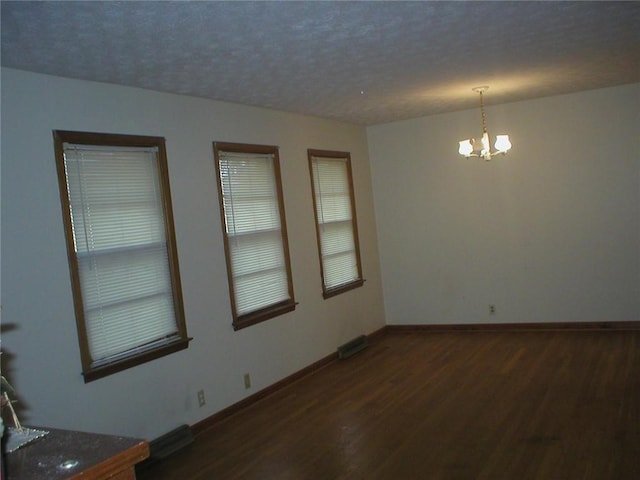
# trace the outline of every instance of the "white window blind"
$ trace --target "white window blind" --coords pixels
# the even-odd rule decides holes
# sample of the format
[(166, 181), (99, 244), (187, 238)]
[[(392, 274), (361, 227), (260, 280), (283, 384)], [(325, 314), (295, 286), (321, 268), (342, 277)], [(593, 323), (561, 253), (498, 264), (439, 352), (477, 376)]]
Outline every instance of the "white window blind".
[(276, 180), (275, 157), (271, 154), (249, 153), (218, 151), (218, 160), (222, 200), (233, 289), (233, 299), (235, 303), (235, 312), (238, 317), (252, 313), (279, 303), (293, 300), (289, 288), (288, 269), (283, 241), (281, 211)]
[(149, 348), (179, 335), (174, 306), (166, 238), (165, 219), (160, 183), (157, 148), (101, 147), (64, 143), (64, 163), (74, 246), (77, 260), (84, 312), (84, 320), (89, 350), (94, 366)]
[(338, 288), (359, 281), (361, 277), (356, 235), (354, 229), (353, 202), (350, 184), (349, 158), (326, 157), (311, 155), (311, 165), (319, 244), (324, 286), (325, 291)]

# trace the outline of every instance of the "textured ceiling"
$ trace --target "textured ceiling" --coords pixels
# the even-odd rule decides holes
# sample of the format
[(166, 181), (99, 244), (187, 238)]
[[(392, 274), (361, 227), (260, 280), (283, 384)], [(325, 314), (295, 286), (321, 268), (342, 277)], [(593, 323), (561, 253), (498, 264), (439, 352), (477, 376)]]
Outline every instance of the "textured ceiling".
[(43, 73), (139, 87), (343, 120), (368, 125), (475, 107), (479, 102), (472, 86), (490, 85), (485, 98), (487, 105), (636, 82), (640, 82), (640, 2), (183, 2), (123, 1), (55, 2), (1, 1), (1, 58), (3, 66)]

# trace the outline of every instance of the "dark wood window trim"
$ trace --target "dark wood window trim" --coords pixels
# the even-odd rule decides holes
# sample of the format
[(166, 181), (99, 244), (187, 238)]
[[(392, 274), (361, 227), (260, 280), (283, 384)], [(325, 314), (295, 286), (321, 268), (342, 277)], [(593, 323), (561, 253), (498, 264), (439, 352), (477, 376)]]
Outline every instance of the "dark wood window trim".
[[(315, 149), (308, 149), (307, 151), (314, 211), (314, 215), (316, 228), (316, 234), (323, 289), (323, 297), (327, 299), (354, 289), (363, 286), (365, 281), (363, 278), (357, 222), (355, 199), (351, 161), (351, 157), (349, 152)], [(334, 286), (327, 286), (325, 274), (325, 268), (322, 251), (321, 236), (321, 225), (318, 213), (317, 197), (314, 179), (314, 170), (313, 157), (319, 157), (346, 161), (347, 178), (349, 191), (351, 214), (351, 221), (353, 236), (357, 269), (357, 278), (350, 282)]]
[[(296, 305), (294, 297), (290, 258), (283, 193), (281, 178), (278, 147), (274, 146), (223, 142), (213, 142), (214, 160), (219, 196), (219, 204), (223, 233), (229, 292), (233, 319), (232, 324), (235, 331), (267, 320), (294, 310)], [(221, 157), (225, 153), (271, 155), (273, 159), (274, 175), (280, 220), (280, 227), (281, 239), (284, 257), (284, 267), (286, 275), (288, 298), (247, 313), (239, 313), (237, 304), (231, 250), (223, 194), (223, 188), (220, 163)]]
[[(165, 139), (161, 137), (54, 130), (53, 135), (60, 196), (70, 270), (77, 330), (82, 364), (82, 373), (86, 383), (155, 359), (186, 348), (191, 339), (187, 335), (173, 218), (166, 152)], [(93, 359), (90, 353), (78, 259), (78, 255), (75, 248), (71, 208), (67, 186), (64, 147), (66, 143), (76, 145), (116, 147), (157, 148), (158, 176), (165, 227), (164, 234), (165, 238), (174, 314), (177, 330), (168, 337), (142, 345), (122, 353), (101, 359)]]

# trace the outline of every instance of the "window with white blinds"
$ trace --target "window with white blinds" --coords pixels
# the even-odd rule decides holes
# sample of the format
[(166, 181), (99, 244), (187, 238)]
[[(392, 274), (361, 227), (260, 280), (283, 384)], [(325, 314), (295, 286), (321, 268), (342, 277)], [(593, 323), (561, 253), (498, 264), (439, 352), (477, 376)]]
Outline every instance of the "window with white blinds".
[(185, 347), (187, 342), (172, 224), (163, 138), (57, 131), (55, 136), (63, 211), (67, 228), (70, 261), (85, 379), (90, 380)]
[(359, 286), (363, 285), (357, 230), (357, 226), (351, 172), (350, 154), (346, 152), (323, 151), (309, 149), (308, 154), (310, 167), (320, 261), (323, 284), (323, 293), (326, 298)]
[(291, 276), (277, 147), (224, 143), (215, 142), (214, 149), (220, 198), (233, 317), (233, 324), (236, 329), (245, 327), (292, 310), (295, 306)]

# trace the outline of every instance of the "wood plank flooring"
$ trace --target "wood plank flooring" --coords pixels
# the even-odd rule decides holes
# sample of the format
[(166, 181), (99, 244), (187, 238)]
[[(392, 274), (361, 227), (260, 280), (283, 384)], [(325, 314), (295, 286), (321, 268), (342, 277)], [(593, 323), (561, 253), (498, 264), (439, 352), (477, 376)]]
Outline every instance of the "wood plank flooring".
[(376, 338), (375, 343), (353, 358), (331, 364), (218, 423), (197, 436), (195, 443), (177, 454), (138, 472), (138, 480), (233, 480), (330, 480), (365, 479), (369, 480), (550, 479), (636, 480), (640, 478), (640, 331), (521, 331), (511, 332), (390, 333)]

